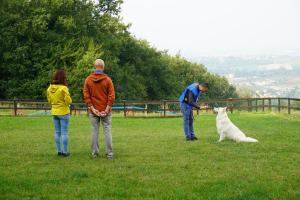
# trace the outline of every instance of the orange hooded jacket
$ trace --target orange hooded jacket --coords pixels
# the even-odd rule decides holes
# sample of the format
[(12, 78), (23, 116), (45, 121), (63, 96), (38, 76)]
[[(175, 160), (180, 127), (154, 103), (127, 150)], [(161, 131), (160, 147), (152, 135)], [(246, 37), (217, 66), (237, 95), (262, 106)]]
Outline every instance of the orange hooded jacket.
[(100, 111), (100, 112), (105, 110), (108, 104), (111, 108), (113, 104), (115, 100), (115, 94), (114, 87), (112, 81), (108, 75), (102, 73), (96, 72), (94, 72), (87, 77), (84, 84), (84, 98), (85, 102), (88, 106), (88, 107), (92, 106), (96, 109)]

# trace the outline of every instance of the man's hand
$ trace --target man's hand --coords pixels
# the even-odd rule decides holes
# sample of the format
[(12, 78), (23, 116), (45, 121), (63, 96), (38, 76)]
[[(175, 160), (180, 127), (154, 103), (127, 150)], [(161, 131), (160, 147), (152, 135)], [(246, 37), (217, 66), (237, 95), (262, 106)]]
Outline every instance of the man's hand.
[(106, 117), (107, 115), (108, 114), (104, 111), (101, 111), (100, 113), (100, 117)]
[(110, 111), (111, 108), (108, 104), (105, 110), (100, 112), (100, 117), (106, 117)]
[(106, 114), (110, 112), (111, 107), (108, 105), (107, 106), (104, 112), (106, 113)]
[(88, 108), (93, 112), (91, 113), (93, 113), (98, 116), (102, 115), (101, 114), (101, 112), (96, 109), (92, 106)]

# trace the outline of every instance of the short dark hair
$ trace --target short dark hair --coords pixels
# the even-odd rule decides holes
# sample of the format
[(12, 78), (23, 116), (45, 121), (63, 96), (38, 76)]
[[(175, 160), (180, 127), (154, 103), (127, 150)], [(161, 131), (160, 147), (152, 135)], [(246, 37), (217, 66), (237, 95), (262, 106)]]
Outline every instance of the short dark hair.
[(54, 75), (52, 80), (52, 84), (56, 84), (63, 85), (67, 86), (67, 77), (65, 71), (60, 69), (61, 70), (57, 70)]
[(209, 84), (207, 82), (203, 82), (203, 83), (198, 84), (209, 89)]

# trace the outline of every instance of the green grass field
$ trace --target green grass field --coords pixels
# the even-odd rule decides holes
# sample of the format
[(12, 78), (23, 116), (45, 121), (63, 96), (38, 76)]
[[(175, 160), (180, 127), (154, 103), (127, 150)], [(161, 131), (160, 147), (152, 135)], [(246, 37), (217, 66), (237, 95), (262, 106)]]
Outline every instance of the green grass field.
[(229, 116), (233, 122), (243, 130), (247, 135), (258, 139), (259, 143), (255, 144), (235, 143), (231, 141), (217, 143), (218, 137), (216, 132), (214, 115), (202, 115), (195, 118), (195, 130), (200, 140), (191, 142), (184, 141), (181, 118), (158, 119), (127, 118), (113, 118), (113, 139), (115, 160), (107, 160), (104, 156), (103, 136), (101, 131), (100, 143), (102, 156), (94, 161), (90, 157), (90, 126), (88, 118), (84, 116), (71, 118), (69, 138), (71, 156), (67, 158), (56, 157), (53, 128), (51, 117), (0, 117), (0, 199), (131, 199), (190, 199), (219, 200), (223, 199), (238, 200), (259, 200), (263, 199), (278, 200), (300, 200), (300, 118), (293, 115), (286, 115), (254, 113), (236, 113)]

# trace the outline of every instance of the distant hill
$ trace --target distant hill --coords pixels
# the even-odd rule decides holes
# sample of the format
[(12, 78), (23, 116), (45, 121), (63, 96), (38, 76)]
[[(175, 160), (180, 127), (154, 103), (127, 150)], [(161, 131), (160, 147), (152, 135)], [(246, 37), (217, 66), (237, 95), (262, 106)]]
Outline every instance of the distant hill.
[(227, 77), (229, 81), (238, 87), (247, 87), (254, 91), (257, 96), (271, 96), (294, 97), (300, 97), (300, 56), (250, 56), (246, 57), (204, 57), (192, 58), (193, 61), (204, 64), (209, 71)]

